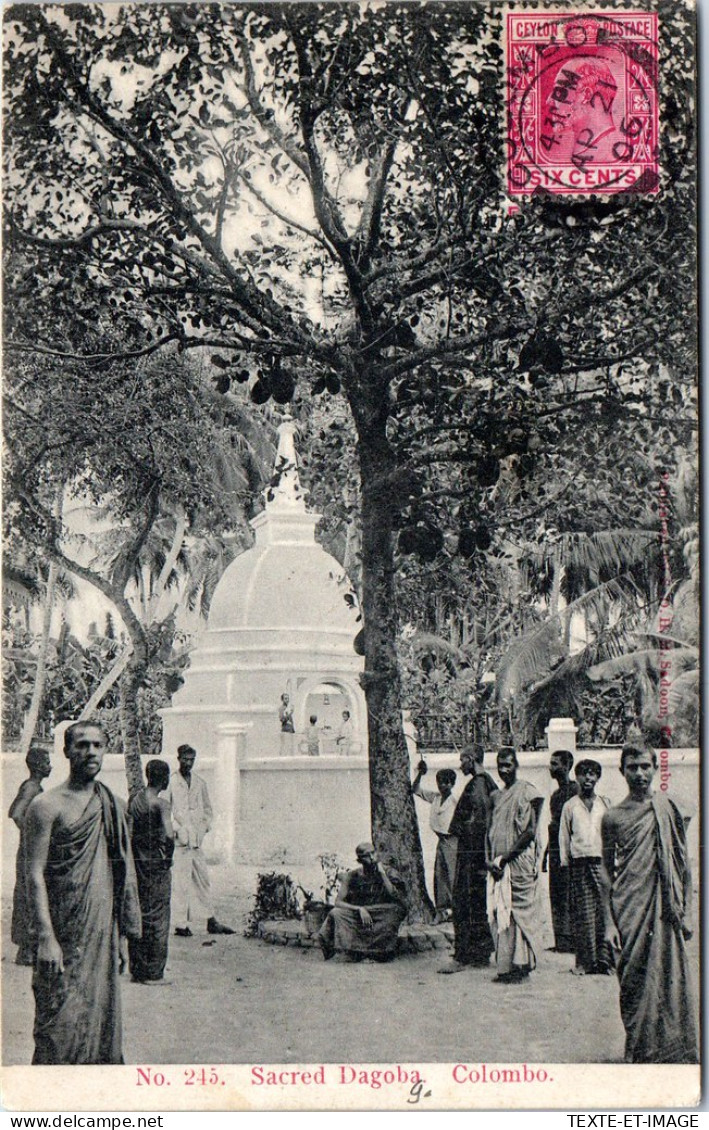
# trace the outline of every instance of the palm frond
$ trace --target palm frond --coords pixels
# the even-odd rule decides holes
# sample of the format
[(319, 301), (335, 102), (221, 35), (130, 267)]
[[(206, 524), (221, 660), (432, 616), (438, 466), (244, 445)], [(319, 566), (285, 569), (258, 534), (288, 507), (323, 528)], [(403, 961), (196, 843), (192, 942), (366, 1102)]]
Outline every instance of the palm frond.
[(517, 638), (503, 655), (497, 667), (496, 696), (499, 702), (505, 703), (520, 689), (540, 682), (540, 675), (558, 665), (567, 655), (562, 639), (562, 630), (565, 618), (581, 612), (587, 619), (593, 615), (605, 622), (609, 606), (622, 607), (627, 613), (626, 621), (619, 630), (628, 635), (639, 614), (639, 594), (633, 582), (627, 578), (617, 578), (601, 584), (570, 603), (560, 612), (545, 619), (543, 623)]

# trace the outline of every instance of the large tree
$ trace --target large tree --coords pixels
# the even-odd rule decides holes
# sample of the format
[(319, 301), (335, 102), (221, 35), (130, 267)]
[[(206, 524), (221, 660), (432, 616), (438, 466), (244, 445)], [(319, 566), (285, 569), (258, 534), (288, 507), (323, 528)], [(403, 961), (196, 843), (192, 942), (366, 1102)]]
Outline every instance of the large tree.
[[(411, 434), (431, 426), (426, 465), (463, 458), (488, 485), (501, 454), (525, 451), (531, 397), (544, 402), (544, 418), (553, 423), (585, 404), (622, 401), (632, 386), (619, 378), (620, 366), (641, 357), (640, 386), (664, 358), (680, 382), (692, 355), (693, 284), (684, 239), (693, 219), (692, 22), (688, 12), (661, 3), (663, 78), (663, 180), (661, 196), (624, 193), (605, 201), (575, 202), (541, 195), (510, 216), (503, 195), (501, 7), (472, 4), (335, 4), (16, 7), (6, 11), (6, 241), (20, 241), (32, 257), (31, 272), (6, 286), (6, 300), (21, 313), (31, 292), (34, 308), (10, 327), (6, 349), (106, 355), (94, 328), (107, 307), (137, 356), (176, 342), (179, 349), (210, 348), (226, 393), (232, 380), (250, 381), (254, 400), (288, 401), (298, 380), (316, 394), (344, 395), (356, 433), (361, 502), (362, 604), (374, 838), (405, 871), (414, 909), (424, 902), (423, 872), (402, 729), (394, 539), (421, 486), (411, 469)], [(73, 326), (61, 341), (49, 333), (41, 310), (59, 302), (72, 308)], [(441, 541), (415, 512), (409, 543), (431, 557)]]

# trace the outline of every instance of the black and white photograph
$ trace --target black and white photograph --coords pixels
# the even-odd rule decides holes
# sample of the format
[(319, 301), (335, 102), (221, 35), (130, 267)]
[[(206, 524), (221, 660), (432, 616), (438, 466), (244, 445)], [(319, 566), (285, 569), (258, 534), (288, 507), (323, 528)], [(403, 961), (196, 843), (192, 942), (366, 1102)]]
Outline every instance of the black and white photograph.
[(9, 1110), (443, 1110), (694, 1107), (700, 1100), (700, 599), (696, 8), (676, 1), (407, 0), (142, 3), (24, 3), (3, 5), (2, 954), (2, 1106)]

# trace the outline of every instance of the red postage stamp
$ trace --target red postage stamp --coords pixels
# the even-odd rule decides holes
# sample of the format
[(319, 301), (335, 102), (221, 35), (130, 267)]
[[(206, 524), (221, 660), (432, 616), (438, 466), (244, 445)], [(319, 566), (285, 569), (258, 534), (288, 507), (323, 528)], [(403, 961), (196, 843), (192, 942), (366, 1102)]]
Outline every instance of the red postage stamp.
[(657, 13), (613, 11), (514, 11), (506, 13), (507, 153), (507, 190), (513, 197), (541, 190), (564, 194), (655, 193), (660, 185), (658, 133), (658, 72)]

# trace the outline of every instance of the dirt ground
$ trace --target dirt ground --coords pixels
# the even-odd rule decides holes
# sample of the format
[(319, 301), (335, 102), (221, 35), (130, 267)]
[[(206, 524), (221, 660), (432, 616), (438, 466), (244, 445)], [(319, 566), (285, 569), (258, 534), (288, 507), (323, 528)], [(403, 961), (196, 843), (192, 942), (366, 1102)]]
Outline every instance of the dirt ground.
[[(205, 931), (189, 939), (172, 937), (165, 984), (151, 987), (132, 984), (126, 976), (123, 986), (124, 1055), (130, 1064), (208, 1063), (469, 1062), (622, 1062), (624, 1037), (618, 1009), (618, 989), (615, 977), (572, 977), (572, 957), (543, 951), (536, 971), (525, 985), (494, 985), (494, 969), (472, 969), (446, 978), (435, 972), (446, 960), (445, 950), (403, 957), (390, 964), (351, 964), (339, 957), (325, 964), (318, 950), (275, 945), (242, 936), (251, 897), (243, 892), (219, 899), (218, 916), (238, 929), (234, 936), (210, 938)], [(2, 907), (3, 1063), (20, 1064), (31, 1062), (33, 1003), (30, 969), (14, 966), (14, 949), (9, 940), (10, 902), (4, 897)], [(548, 919), (541, 936), (545, 947), (553, 944)]]

